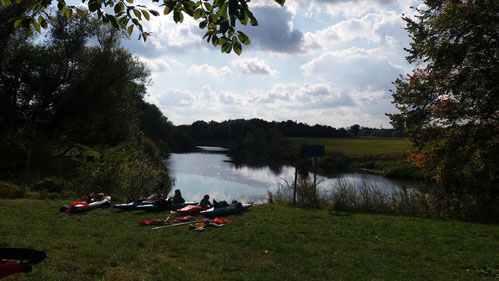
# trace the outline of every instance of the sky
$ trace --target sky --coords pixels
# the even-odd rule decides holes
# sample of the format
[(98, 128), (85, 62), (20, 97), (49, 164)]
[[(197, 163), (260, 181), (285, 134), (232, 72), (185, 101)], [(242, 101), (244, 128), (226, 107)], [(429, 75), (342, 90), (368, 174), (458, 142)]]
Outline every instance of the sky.
[(153, 34), (144, 42), (138, 39), (137, 30), (133, 33), (131, 38), (122, 42), (123, 47), (130, 51), (151, 70), (151, 81), (146, 100), (157, 105), (166, 117), (176, 125), (190, 124), (197, 120), (212, 121), (259, 118), (269, 121), (284, 121), (291, 120), (311, 125), (320, 124), (340, 128), (358, 124), (365, 127), (390, 128), (389, 120), (385, 114), (398, 112), (393, 104), (390, 90), (395, 88), (392, 83), (402, 74), (409, 73), (414, 66), (407, 63), (404, 48), (409, 47), (410, 39), (404, 28), (405, 24), (401, 16), (415, 14), (410, 7), (420, 5), (418, 1), (406, 0), (288, 0), (283, 8), (271, 0), (252, 0), (249, 6), (260, 23), (257, 27), (240, 27), (250, 37), (251, 45), (243, 47), (243, 52), (239, 57), (235, 53), (225, 54), (202, 39), (204, 32), (198, 28), (198, 22), (188, 17), (180, 24), (174, 24), (172, 15), (155, 17), (144, 23), (145, 29)]

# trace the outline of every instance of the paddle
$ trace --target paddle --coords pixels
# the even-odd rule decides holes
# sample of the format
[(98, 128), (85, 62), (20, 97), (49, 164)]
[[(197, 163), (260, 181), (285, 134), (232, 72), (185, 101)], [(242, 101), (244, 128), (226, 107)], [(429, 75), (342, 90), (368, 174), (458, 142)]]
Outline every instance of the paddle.
[(155, 230), (167, 227), (170, 227), (182, 225), (192, 224), (193, 223), (197, 221), (188, 221), (190, 222), (185, 222), (174, 224), (167, 225), (155, 227), (151, 229), (154, 230)]
[(170, 214), (165, 221), (168, 221), (173, 213), (177, 213), (174, 211), (170, 211)]

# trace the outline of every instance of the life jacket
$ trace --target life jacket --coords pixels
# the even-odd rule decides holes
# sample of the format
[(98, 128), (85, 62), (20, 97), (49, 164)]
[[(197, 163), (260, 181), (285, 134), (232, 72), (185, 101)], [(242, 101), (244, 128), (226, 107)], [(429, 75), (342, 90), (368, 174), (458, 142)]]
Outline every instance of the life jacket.
[(209, 222), (213, 222), (219, 224), (231, 223), (231, 220), (225, 219), (220, 219), (217, 217), (215, 218), (211, 221)]
[(74, 206), (79, 205), (83, 205), (84, 207), (85, 208), (81, 211), (86, 211), (88, 208), (88, 203), (84, 202), (73, 202), (71, 206), (65, 211), (68, 213), (70, 213), (72, 210)]
[(14, 260), (2, 260), (4, 259), (0, 260), (0, 278), (3, 278), (13, 274), (25, 271), (25, 265), (21, 264)]

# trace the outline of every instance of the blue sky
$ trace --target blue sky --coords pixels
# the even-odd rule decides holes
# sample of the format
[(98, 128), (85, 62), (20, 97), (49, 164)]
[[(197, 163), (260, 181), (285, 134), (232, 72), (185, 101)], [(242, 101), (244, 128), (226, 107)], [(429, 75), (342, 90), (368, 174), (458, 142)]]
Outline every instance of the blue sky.
[(153, 34), (145, 43), (137, 39), (137, 33), (133, 34), (131, 39), (123, 42), (123, 46), (145, 63), (152, 71), (152, 81), (146, 100), (157, 105), (175, 125), (189, 124), (197, 120), (218, 121), (240, 118), (260, 118), (270, 121), (294, 120), (299, 122), (345, 127), (355, 124), (372, 127), (391, 127), (385, 114), (397, 111), (391, 103), (392, 82), (401, 74), (408, 73), (413, 67), (405, 61), (406, 52), (402, 48), (408, 47), (410, 41), (401, 18), (402, 14), (412, 14), (411, 6), (418, 5), (417, 1), (405, 0), (288, 0), (283, 8), (269, 0), (253, 0), (250, 5), (259, 22), (259, 27), (247, 27), (243, 29), (250, 37), (252, 44), (244, 47), (242, 55), (220, 53), (220, 49), (202, 40), (203, 31), (199, 30), (196, 21), (188, 18), (181, 24), (175, 24), (170, 16), (153, 17), (144, 27)]

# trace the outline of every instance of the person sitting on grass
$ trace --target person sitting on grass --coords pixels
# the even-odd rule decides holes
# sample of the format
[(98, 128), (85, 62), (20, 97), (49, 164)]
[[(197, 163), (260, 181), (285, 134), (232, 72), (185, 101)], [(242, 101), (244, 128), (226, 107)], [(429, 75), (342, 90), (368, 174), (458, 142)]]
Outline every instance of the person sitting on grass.
[(213, 206), (210, 201), (209, 202), (210, 196), (208, 195), (204, 195), (203, 199), (200, 201), (199, 205), (202, 206), (211, 206), (209, 207)]
[(173, 204), (181, 204), (185, 202), (184, 198), (183, 198), (179, 189), (176, 189), (174, 193), (174, 196), (169, 198), (171, 199), (169, 200), (171, 200)]
[(95, 191), (89, 194), (87, 194), (86, 202), (89, 203), (105, 200), (104, 199), (105, 196), (100, 186), (96, 186), (95, 189)]

